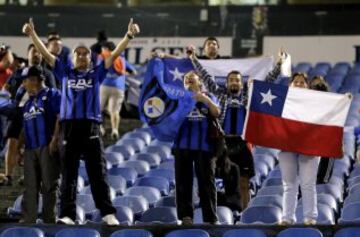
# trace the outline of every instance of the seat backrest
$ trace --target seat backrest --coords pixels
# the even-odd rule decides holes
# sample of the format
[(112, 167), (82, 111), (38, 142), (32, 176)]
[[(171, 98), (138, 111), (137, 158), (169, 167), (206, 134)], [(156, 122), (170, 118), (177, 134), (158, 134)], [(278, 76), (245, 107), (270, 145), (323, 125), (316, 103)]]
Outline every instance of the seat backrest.
[(154, 207), (144, 212), (140, 219), (141, 222), (146, 222), (144, 223), (152, 222), (171, 223), (175, 223), (178, 221), (177, 216), (176, 208), (174, 207)]
[(4, 230), (0, 235), (0, 237), (18, 237), (22, 236), (31, 237), (43, 237), (45, 236), (43, 231), (37, 228), (31, 227), (11, 227), (9, 228)]
[(210, 237), (210, 236), (206, 231), (199, 229), (183, 229), (181, 230), (175, 230), (170, 232), (165, 235), (165, 237)]
[(267, 237), (267, 236), (262, 230), (254, 229), (234, 229), (225, 232), (222, 237), (238, 237), (242, 236), (247, 237)]
[(176, 207), (176, 197), (174, 196), (164, 196), (166, 197), (162, 197), (157, 203), (156, 201), (155, 207)]
[(284, 230), (279, 233), (278, 233), (277, 237), (305, 237), (303, 236), (310, 237), (323, 237), (323, 235), (318, 229), (312, 228), (289, 228), (285, 230)]
[[(333, 209), (329, 206), (324, 204), (318, 203), (317, 206), (318, 212), (317, 223), (321, 224), (330, 225), (335, 224), (335, 219)], [(302, 206), (298, 206), (296, 210), (296, 213), (297, 223), (303, 223), (303, 208)]]
[(159, 190), (153, 187), (141, 186), (135, 186), (126, 190), (125, 194), (123, 195), (127, 196), (129, 195), (142, 196), (147, 200), (150, 206), (152, 206), (161, 198), (161, 194)]
[(113, 152), (121, 153), (126, 160), (130, 158), (129, 157), (135, 154), (135, 150), (132, 146), (126, 145), (113, 145), (112, 147), (111, 145), (110, 151)]
[[(233, 214), (231, 210), (227, 207), (223, 206), (218, 206), (217, 208), (217, 212), (218, 220), (220, 223), (221, 224), (231, 225), (234, 224)], [(202, 210), (201, 208), (196, 208), (194, 212), (194, 223), (197, 224), (201, 224), (203, 223), (203, 219)]]
[(152, 233), (146, 230), (140, 229), (122, 229), (124, 230), (119, 230), (114, 232), (109, 236), (111, 237), (153, 237)]
[(280, 222), (282, 216), (282, 212), (280, 208), (272, 206), (258, 206), (254, 207), (249, 207), (244, 210), (240, 221), (244, 224), (252, 224), (257, 223), (272, 224), (276, 224)]
[(115, 167), (108, 170), (108, 172), (109, 175), (120, 175), (124, 178), (125, 178), (127, 182), (127, 186), (129, 187), (133, 185), (138, 175), (135, 169), (131, 167)]
[(360, 201), (356, 202), (354, 202), (345, 206), (342, 211), (341, 215), (341, 219), (346, 220), (353, 220), (357, 219), (360, 220)]
[(150, 170), (150, 164), (148, 162), (140, 160), (129, 160), (119, 165), (119, 167), (131, 167), (135, 169), (138, 175), (138, 176), (142, 176), (147, 172)]
[(77, 237), (81, 236), (92, 237), (100, 237), (100, 233), (94, 229), (87, 228), (83, 228), (77, 227), (79, 228), (66, 228), (59, 231), (55, 234), (55, 237)]
[(127, 182), (125, 178), (124, 178), (120, 175), (107, 175), (107, 178), (106, 176), (109, 186), (112, 187), (114, 189), (117, 195), (123, 195), (125, 191), (127, 186)]
[(337, 231), (334, 236), (335, 237), (360, 237), (360, 227), (348, 227)]
[(275, 206), (281, 208), (282, 208), (282, 196), (278, 195), (264, 195), (262, 196), (257, 196), (250, 201), (249, 206)]
[(161, 193), (163, 195), (168, 195), (170, 187), (169, 181), (165, 178), (161, 177), (141, 177), (143, 178), (138, 178), (135, 182), (134, 186), (148, 186), (157, 188)]
[(147, 200), (142, 196), (135, 196), (129, 195), (131, 196), (122, 196), (116, 197), (113, 201), (113, 205), (116, 206), (126, 206), (130, 208), (133, 212), (136, 215), (141, 214), (145, 211), (149, 209), (149, 204)]

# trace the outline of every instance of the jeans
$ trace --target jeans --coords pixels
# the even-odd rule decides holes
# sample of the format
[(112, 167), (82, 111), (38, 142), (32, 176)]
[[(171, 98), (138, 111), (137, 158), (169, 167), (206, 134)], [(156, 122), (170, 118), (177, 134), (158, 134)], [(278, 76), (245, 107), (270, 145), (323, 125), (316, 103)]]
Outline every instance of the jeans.
[(299, 185), (300, 184), (302, 196), (304, 221), (307, 220), (316, 220), (318, 215), (317, 206), (316, 181), (319, 162), (320, 158), (313, 156), (309, 156), (288, 152), (281, 152), (279, 155), (279, 162), (284, 190), (283, 199), (283, 221), (294, 222), (296, 221), (295, 212), (297, 204), (297, 200)]

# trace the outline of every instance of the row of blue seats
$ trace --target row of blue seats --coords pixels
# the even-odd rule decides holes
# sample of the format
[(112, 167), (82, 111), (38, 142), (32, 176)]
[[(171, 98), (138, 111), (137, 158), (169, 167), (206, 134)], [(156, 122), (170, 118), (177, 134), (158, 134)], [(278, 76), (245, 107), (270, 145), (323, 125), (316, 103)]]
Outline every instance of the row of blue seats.
[[(16, 237), (20, 236), (35, 237), (45, 237), (45, 232), (38, 228), (28, 227), (13, 227), (5, 230), (0, 234), (0, 237)], [(279, 237), (323, 237), (322, 232), (315, 228), (289, 228), (279, 232), (276, 236)], [(100, 233), (94, 229), (86, 228), (65, 228), (67, 229), (62, 229), (56, 232), (55, 237), (76, 237), (80, 236), (93, 237), (101, 237)], [(220, 236), (225, 237), (238, 237), (242, 236), (251, 237), (267, 237), (267, 233), (262, 230), (254, 229), (235, 229), (226, 231)], [(180, 230), (173, 230), (165, 234), (165, 237), (211, 237), (207, 231), (200, 229), (182, 229)], [(124, 229), (113, 232), (109, 237), (153, 237), (154, 235), (150, 231), (143, 229)], [(333, 236), (336, 237), (360, 237), (360, 228), (354, 227), (349, 227), (336, 231)]]

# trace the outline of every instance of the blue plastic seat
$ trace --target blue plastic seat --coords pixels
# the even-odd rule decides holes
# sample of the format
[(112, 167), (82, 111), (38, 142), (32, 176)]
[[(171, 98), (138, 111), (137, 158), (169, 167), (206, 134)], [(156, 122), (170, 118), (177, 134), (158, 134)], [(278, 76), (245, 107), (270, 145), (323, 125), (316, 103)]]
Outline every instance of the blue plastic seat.
[(170, 232), (165, 235), (165, 237), (210, 237), (210, 236), (205, 230), (197, 229), (182, 229), (180, 230), (175, 230)]
[(271, 170), (269, 173), (268, 178), (280, 178), (282, 177), (280, 169), (273, 169), (275, 170)]
[(278, 207), (282, 209), (282, 196), (278, 195), (266, 195), (262, 196), (257, 196), (252, 199), (251, 200), (248, 206), (250, 207), (257, 206), (273, 206)]
[(125, 160), (128, 160), (131, 156), (135, 154), (135, 150), (132, 146), (128, 145), (114, 145), (112, 146), (111, 146), (109, 151), (113, 152), (120, 153), (122, 154)]
[[(89, 185), (85, 187), (79, 194), (80, 195), (88, 195), (92, 196), (91, 186)], [(113, 200), (116, 196), (116, 192), (110, 185), (109, 190), (109, 195), (111, 200)]]
[(140, 160), (145, 161), (149, 163), (151, 169), (156, 168), (160, 165), (161, 161), (161, 157), (157, 154), (151, 153), (138, 153), (131, 157), (130, 160)]
[(81, 236), (92, 237), (100, 237), (100, 233), (94, 229), (86, 228), (69, 228), (69, 227), (58, 231), (55, 235), (55, 237), (77, 237)]
[(139, 196), (143, 196), (148, 202), (150, 207), (153, 207), (157, 201), (161, 198), (161, 194), (159, 190), (153, 187), (141, 186), (135, 186), (128, 189), (127, 189), (124, 195), (126, 196), (130, 195)]
[(80, 206), (83, 210), (85, 214), (86, 217), (91, 219), (92, 217), (96, 212), (96, 210), (95, 203), (91, 194), (78, 194), (76, 197), (76, 205)]
[(145, 174), (145, 177), (162, 177), (167, 179), (170, 184), (171, 187), (174, 187), (175, 185), (175, 171), (171, 169), (159, 168), (157, 169), (155, 169), (151, 170)]
[(143, 149), (144, 149), (146, 145), (144, 141), (140, 138), (122, 138), (121, 140), (116, 143), (116, 145), (125, 145), (130, 146), (136, 151), (134, 152), (139, 152)]
[(164, 161), (171, 157), (171, 148), (167, 146), (161, 145), (155, 145), (157, 146), (150, 145), (143, 150), (148, 153), (153, 153), (157, 154), (161, 157), (162, 161)]
[[(335, 220), (334, 213), (332, 209), (332, 208), (327, 205), (319, 203), (317, 204), (318, 212), (317, 223), (320, 224), (327, 225), (331, 225), (335, 224)], [(298, 206), (296, 210), (296, 215), (297, 223), (301, 224), (304, 220), (303, 219), (303, 208), (302, 206)]]
[[(116, 209), (116, 217), (122, 226), (123, 225), (132, 225), (134, 222), (134, 215), (131, 209), (132, 208), (130, 208), (126, 206), (114, 206)], [(92, 220), (95, 222), (102, 222), (102, 217), (100, 213), (101, 212), (97, 212), (95, 216), (94, 216)]]
[(0, 235), (0, 237), (20, 237), (24, 236), (29, 237), (44, 237), (45, 235), (43, 231), (37, 228), (31, 227), (12, 227), (5, 229)]
[[(334, 212), (337, 213), (339, 212), (338, 204), (333, 196), (329, 194), (318, 194), (317, 197), (317, 203), (319, 204), (323, 204), (328, 206), (331, 207)], [(302, 205), (302, 199), (301, 198), (298, 202), (298, 205)]]
[(229, 230), (225, 232), (222, 236), (223, 237), (242, 237), (240, 236), (247, 237), (267, 237), (267, 236), (262, 230), (254, 229), (232, 229), (234, 230)]
[(285, 230), (284, 230), (279, 233), (278, 233), (277, 237), (305, 237), (303, 236), (310, 237), (323, 237), (323, 235), (318, 229), (312, 228), (289, 228)]
[(162, 177), (153, 177), (149, 176), (151, 177), (143, 177), (139, 178), (135, 181), (134, 186), (147, 186), (156, 188), (160, 191), (163, 196), (167, 196), (169, 193), (170, 189), (170, 185), (167, 179)]
[(281, 220), (282, 216), (282, 212), (280, 208), (272, 206), (258, 206), (254, 207), (249, 207), (244, 210), (242, 214), (240, 222), (243, 224), (278, 224)]
[(308, 72), (312, 67), (310, 63), (306, 62), (300, 62), (302, 63), (298, 63), (295, 67), (293, 71), (294, 73), (299, 72), (303, 72), (308, 73)]
[(157, 203), (156, 201), (155, 207), (176, 207), (176, 197), (174, 196), (165, 196), (167, 197), (162, 197)]
[(147, 146), (151, 143), (151, 134), (149, 132), (143, 131), (134, 131), (136, 132), (131, 132), (124, 135), (123, 138), (138, 138), (142, 139), (145, 143), (146, 147)]
[(174, 160), (171, 160), (163, 162), (159, 165), (159, 167), (157, 168), (162, 169), (170, 169), (174, 170), (175, 169), (174, 164)]
[[(219, 206), (217, 207), (217, 211), (218, 221), (223, 225), (233, 225), (234, 223), (233, 213), (232, 212), (230, 208), (223, 206)], [(194, 224), (202, 224), (203, 222), (202, 209), (200, 208), (196, 208), (194, 211)]]
[(130, 195), (128, 196), (122, 196), (116, 197), (113, 201), (113, 205), (116, 206), (125, 206), (129, 207), (132, 211), (135, 217), (140, 217), (142, 213), (149, 209), (149, 204), (147, 200), (142, 196), (136, 196)]
[(160, 223), (175, 224), (178, 222), (176, 208), (174, 207), (153, 207), (155, 208), (151, 208), (144, 212), (140, 219), (140, 223)]
[(360, 222), (360, 200), (359, 202), (355, 202), (347, 205), (343, 208), (340, 219), (337, 221), (341, 224), (359, 224)]
[(130, 167), (135, 169), (139, 177), (143, 176), (146, 173), (150, 170), (150, 166), (148, 162), (140, 160), (129, 160), (119, 165), (119, 167)]
[(338, 186), (331, 184), (327, 183), (329, 184), (322, 184), (316, 185), (316, 189), (318, 194), (319, 194), (323, 193), (332, 195), (337, 201), (338, 202), (342, 202), (343, 200), (343, 194), (342, 190)]
[(108, 185), (112, 188), (113, 188), (116, 194), (116, 196), (119, 195), (123, 195), (125, 192), (127, 186), (127, 182), (125, 178), (124, 178), (120, 175), (107, 175), (106, 180), (107, 178)]
[[(17, 218), (21, 216), (22, 214), (22, 209), (23, 195), (21, 195), (17, 197), (12, 207), (9, 207), (7, 211), (8, 216), (12, 218)], [(43, 202), (42, 199), (42, 195), (39, 195), (38, 204), (38, 215), (42, 213)]]
[(115, 167), (108, 170), (108, 175), (121, 176), (125, 179), (127, 183), (127, 187), (131, 187), (134, 183), (138, 175), (135, 169), (131, 167)]
[(283, 186), (267, 186), (262, 188), (258, 191), (257, 196), (270, 195), (281, 195), (282, 197), (283, 191)]
[(334, 237), (360, 237), (360, 227), (348, 227), (337, 231), (334, 235)]
[(280, 178), (269, 178), (265, 180), (263, 185), (265, 186), (263, 187), (270, 186), (278, 186), (282, 185), (282, 179)]
[(153, 237), (152, 233), (147, 230), (139, 229), (122, 229), (124, 230), (119, 230), (114, 232), (109, 236), (111, 237)]
[(354, 194), (349, 194), (344, 201), (343, 207), (344, 205), (344, 207), (348, 205), (359, 201), (360, 199), (360, 193), (352, 193)]
[(122, 154), (117, 152), (106, 152), (105, 155), (105, 159), (113, 165), (111, 166), (116, 166), (122, 163), (123, 161), (124, 163), (124, 158)]

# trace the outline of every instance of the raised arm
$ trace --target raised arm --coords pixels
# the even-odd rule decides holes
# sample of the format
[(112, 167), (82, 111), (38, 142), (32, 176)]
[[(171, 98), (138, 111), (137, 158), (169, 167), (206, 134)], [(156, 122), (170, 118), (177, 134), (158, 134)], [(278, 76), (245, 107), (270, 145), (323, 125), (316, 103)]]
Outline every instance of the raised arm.
[(201, 81), (210, 93), (214, 94), (218, 98), (223, 95), (226, 94), (226, 90), (223, 88), (219, 87), (215, 81), (215, 80), (200, 63), (196, 57), (196, 56), (192, 55), (194, 56), (190, 56), (190, 60), (191, 59), (196, 70), (200, 75), (200, 79)]
[(122, 40), (118, 43), (115, 49), (111, 52), (110, 57), (109, 56), (106, 60), (105, 58), (105, 68), (109, 68), (112, 66), (113, 62), (126, 48), (130, 40), (135, 37), (135, 35), (139, 33), (140, 31), (140, 29), (138, 25), (134, 23), (133, 24), (133, 19), (131, 18), (128, 26), (128, 30), (126, 34)]
[(55, 56), (51, 54), (39, 37), (36, 32), (34, 28), (34, 24), (32, 18), (30, 18), (28, 23), (25, 23), (22, 30), (24, 34), (25, 34), (30, 37), (37, 50), (41, 53), (47, 63), (52, 67), (54, 67), (55, 66), (56, 58)]
[(282, 64), (285, 60), (287, 56), (287, 53), (281, 48), (278, 54), (278, 59), (276, 64), (273, 70), (268, 73), (265, 79), (265, 81), (270, 82), (274, 82), (277, 78), (279, 75), (281, 71), (281, 66)]

